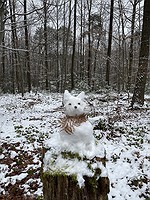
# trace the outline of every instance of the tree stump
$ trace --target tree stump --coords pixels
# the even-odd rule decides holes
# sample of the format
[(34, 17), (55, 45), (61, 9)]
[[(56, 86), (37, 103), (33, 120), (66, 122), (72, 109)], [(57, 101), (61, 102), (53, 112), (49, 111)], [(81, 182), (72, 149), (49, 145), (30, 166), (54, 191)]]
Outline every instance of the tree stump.
[(57, 150), (52, 147), (45, 154), (44, 158), (42, 178), (43, 186), (43, 192), (44, 200), (108, 200), (109, 186), (109, 181), (106, 170), (105, 165), (106, 160), (105, 156), (103, 157), (97, 157), (97, 156), (90, 158), (86, 155), (82, 155), (82, 156), (77, 153), (64, 150)]
[(74, 177), (61, 174), (57, 175), (54, 175), (46, 173), (44, 174), (43, 175), (43, 188), (44, 200), (108, 200), (108, 196), (107, 195), (109, 191), (109, 181), (108, 177), (101, 177), (97, 180), (93, 177), (84, 176), (85, 182), (85, 186), (81, 188), (78, 185), (76, 180), (74, 180)]

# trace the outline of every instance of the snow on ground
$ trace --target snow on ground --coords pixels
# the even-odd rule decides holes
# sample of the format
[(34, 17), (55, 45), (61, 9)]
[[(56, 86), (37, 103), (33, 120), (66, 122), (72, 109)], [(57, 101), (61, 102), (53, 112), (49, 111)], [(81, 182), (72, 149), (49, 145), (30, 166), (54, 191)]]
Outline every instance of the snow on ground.
[[(30, 93), (22, 97), (19, 95), (1, 95), (0, 98), (0, 195), (14, 195), (18, 194), (18, 197), (22, 195), (35, 196), (42, 196), (42, 184), (40, 178), (40, 171), (43, 159), (43, 145), (51, 136), (53, 134), (59, 130), (59, 119), (61, 116), (63, 111), (62, 104), (62, 94), (53, 94), (37, 93), (39, 94)], [(150, 97), (146, 95), (146, 102), (143, 108), (132, 110), (129, 107), (127, 95), (124, 94), (119, 96), (114, 93), (105, 93), (101, 94), (87, 94), (87, 100), (92, 108), (91, 115), (101, 115), (101, 122), (95, 126), (95, 135), (101, 145), (106, 149), (107, 161), (106, 165), (110, 182), (110, 187), (109, 200), (121, 200), (140, 199), (145, 200), (150, 198), (150, 113)]]

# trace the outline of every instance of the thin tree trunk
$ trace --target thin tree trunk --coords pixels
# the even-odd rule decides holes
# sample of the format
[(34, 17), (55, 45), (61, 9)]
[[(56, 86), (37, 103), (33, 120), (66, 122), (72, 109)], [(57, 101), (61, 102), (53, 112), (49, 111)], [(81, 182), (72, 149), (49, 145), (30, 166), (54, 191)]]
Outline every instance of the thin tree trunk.
[(62, 62), (63, 64), (61, 66), (61, 79), (60, 92), (62, 93), (64, 88), (63, 83), (64, 80), (63, 80), (65, 76), (66, 70), (65, 71), (66, 65), (65, 67), (66, 63), (65, 61), (66, 59), (65, 45), (66, 37), (66, 18), (65, 20), (66, 16), (66, 4), (65, 0), (64, 0), (63, 5), (63, 53)]
[(31, 77), (30, 62), (30, 58), (29, 45), (28, 30), (27, 15), (27, 0), (24, 0), (24, 20), (25, 36), (25, 47), (27, 51), (26, 52), (26, 57), (27, 73), (27, 78), (28, 92), (32, 91), (31, 90)]
[(64, 78), (64, 89), (66, 89), (66, 88), (67, 84), (66, 86), (67, 80), (67, 67), (68, 69), (67, 64), (68, 50), (68, 46), (70, 34), (71, 20), (71, 15), (72, 11), (71, 7), (72, 5), (70, 0), (69, 2), (69, 15), (68, 24), (66, 36), (65, 49), (65, 51), (64, 56), (65, 54), (64, 61), (64, 75), (65, 73)]
[[(4, 16), (6, 5), (5, 6), (6, 2), (7, 1), (0, 1), (0, 45), (2, 44), (3, 47), (4, 45)], [(2, 53), (0, 56), (1, 57), (0, 60), (1, 58), (2, 68), (2, 75), (1, 73), (2, 82), (1, 82), (4, 87), (5, 83), (5, 49), (2, 47), (0, 47), (0, 51), (2, 51)], [(3, 88), (3, 92), (5, 89), (6, 88)]]
[(45, 77), (45, 86), (47, 91), (49, 88), (48, 73), (48, 56), (47, 41), (47, 0), (45, 0), (43, 1), (44, 11), (44, 47), (45, 59), (44, 63), (45, 61), (45, 74), (46, 72)]
[(122, 84), (122, 88), (124, 91), (125, 87), (125, 83), (126, 77), (125, 72), (126, 74), (125, 69), (125, 64), (126, 52), (126, 48), (125, 33), (124, 18), (123, 8), (122, 1), (123, 0), (119, 0), (119, 7), (121, 20), (122, 34), (122, 42), (121, 46), (122, 50), (122, 72), (121, 76)]
[[(18, 77), (19, 77), (17, 68), (16, 59), (17, 61), (17, 56), (15, 50), (13, 53), (13, 50), (11, 54), (12, 54), (11, 58), (12, 56), (12, 65), (13, 81), (12, 79), (13, 83), (13, 93), (15, 93), (15, 86), (16, 84), (19, 92), (19, 84)], [(9, 5), (10, 15), (11, 25), (12, 41), (12, 48), (16, 49), (15, 36), (15, 19), (14, 21), (15, 16), (13, 15), (13, 11), (15, 11), (14, 7), (14, 3), (13, 5), (11, 0), (9, 0)]]
[(74, 29), (73, 44), (73, 50), (72, 57), (71, 72), (71, 90), (74, 89), (75, 85), (74, 80), (74, 70), (75, 60), (75, 56), (76, 42), (76, 19), (77, 21), (76, 16), (77, 2), (77, 0), (75, 0), (74, 5)]
[(107, 55), (106, 70), (106, 79), (107, 85), (110, 85), (110, 68), (111, 54), (112, 39), (113, 24), (113, 20), (114, 6), (114, 0), (111, 0), (110, 14), (110, 18), (109, 31), (108, 46)]
[(6, 5), (6, 0), (4, 1), (0, 1), (0, 45), (2, 43), (4, 35), (4, 17)]
[(92, 66), (91, 66), (92, 64), (92, 59), (91, 44), (91, 12), (92, 4), (92, 0), (88, 1), (90, 0), (87, 0), (88, 14), (88, 60), (87, 67), (87, 71), (88, 85), (91, 86), (91, 74), (92, 68), (91, 70)]
[(80, 37), (79, 48), (79, 52), (80, 62), (79, 60), (80, 64), (79, 62), (80, 68), (80, 72), (79, 76), (80, 78), (80, 82), (83, 78), (83, 41), (82, 43), (83, 39), (83, 3), (81, 0), (81, 19), (80, 24), (81, 22), (80, 27)]
[(144, 103), (144, 97), (146, 82), (148, 66), (149, 50), (150, 44), (149, 46), (150, 40), (150, 2), (149, 0), (145, 0), (144, 3), (144, 10), (143, 19), (142, 34), (140, 51), (139, 62), (138, 70), (137, 75), (136, 82), (135, 86), (131, 103), (131, 107), (133, 107), (134, 104), (137, 103), (141, 105), (145, 104)]
[(93, 79), (92, 90), (96, 89), (95, 88), (95, 80), (96, 70), (97, 60), (97, 56), (100, 43), (100, 35), (97, 42), (97, 46), (95, 52), (94, 60), (93, 73)]
[[(1, 58), (2, 66), (2, 82), (3, 88), (3, 92), (5, 92), (5, 72), (6, 74), (5, 69), (5, 53), (6, 55), (5, 49), (6, 48), (2, 47), (2, 54)], [(3, 37), (2, 45), (4, 46), (4, 39)]]
[(56, 23), (57, 28), (57, 32), (56, 36), (57, 44), (57, 53), (56, 68), (56, 84), (57, 92), (59, 92), (59, 87), (60, 83), (59, 76), (59, 29), (58, 31), (59, 27), (59, 23), (58, 25), (59, 21), (58, 16), (59, 11), (58, 8), (58, 2), (55, 4), (57, 4), (56, 9), (57, 9), (56, 13), (57, 11), (56, 16), (57, 14), (57, 20), (56, 18), (57, 24)]

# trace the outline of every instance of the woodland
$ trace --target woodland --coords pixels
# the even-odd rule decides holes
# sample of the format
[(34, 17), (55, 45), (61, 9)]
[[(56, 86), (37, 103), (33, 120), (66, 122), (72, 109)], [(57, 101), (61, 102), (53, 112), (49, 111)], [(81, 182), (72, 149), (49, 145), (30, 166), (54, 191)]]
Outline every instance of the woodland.
[[(43, 200), (44, 195), (42, 175), (45, 146), (55, 134), (60, 132), (60, 119), (65, 114), (62, 102), (64, 89), (76, 95), (81, 91), (85, 91), (86, 95), (85, 99), (90, 109), (87, 117), (100, 117), (98, 124), (94, 125), (94, 135), (98, 145), (105, 149), (106, 157), (106, 167), (110, 183), (108, 196), (108, 200), (150, 200), (150, 145), (150, 62), (149, 58), (150, 20), (150, 0), (0, 0), (0, 200)], [(45, 192), (50, 194), (48, 188)]]
[(41, 0), (37, 1), (31, 0), (22, 0), (18, 1), (14, 0), (1, 0), (0, 11), (1, 30), (0, 33), (0, 87), (2, 92), (14, 93), (21, 93), (23, 97), (25, 92), (47, 90), (53, 92), (63, 92), (65, 88), (71, 90), (76, 89), (99, 92), (105, 89), (111, 88), (120, 93), (122, 91), (134, 93), (132, 100), (132, 105), (136, 102), (142, 104), (144, 103), (144, 94), (149, 92), (149, 59), (150, 13), (150, 0), (110, 0), (86, 0), (82, 1), (60, 0)]

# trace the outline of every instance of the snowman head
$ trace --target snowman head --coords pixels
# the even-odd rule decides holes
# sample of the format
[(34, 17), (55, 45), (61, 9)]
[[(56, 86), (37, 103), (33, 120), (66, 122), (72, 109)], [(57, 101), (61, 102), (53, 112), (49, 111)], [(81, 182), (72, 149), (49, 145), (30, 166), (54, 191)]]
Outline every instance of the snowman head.
[(65, 90), (64, 95), (63, 102), (65, 110), (65, 114), (69, 116), (78, 116), (83, 114), (87, 114), (87, 105), (84, 100), (85, 96), (85, 94), (86, 93), (82, 92), (77, 96), (76, 97), (71, 95), (68, 90)]

